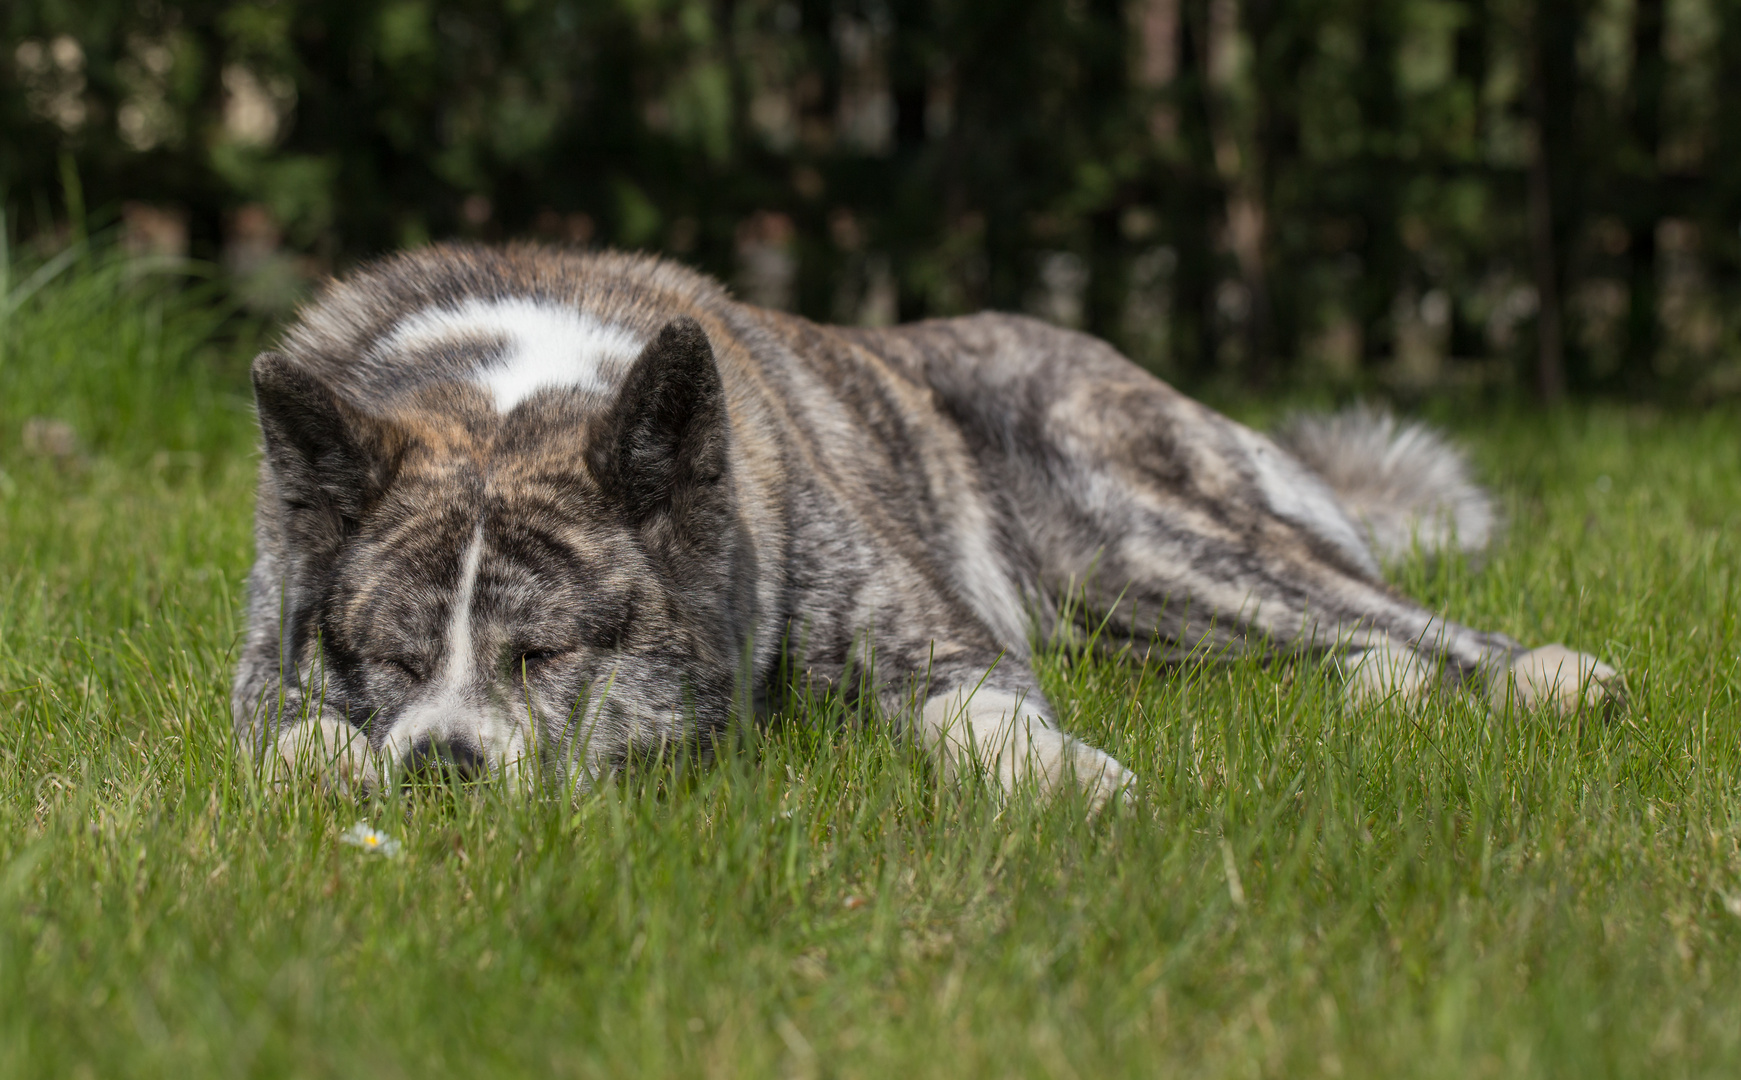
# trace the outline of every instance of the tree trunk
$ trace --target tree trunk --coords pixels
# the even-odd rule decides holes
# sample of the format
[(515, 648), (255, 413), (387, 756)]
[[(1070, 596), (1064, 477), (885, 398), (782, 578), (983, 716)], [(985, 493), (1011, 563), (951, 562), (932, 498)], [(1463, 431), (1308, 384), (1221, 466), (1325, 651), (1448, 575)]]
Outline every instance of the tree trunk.
[(1566, 395), (1568, 376), (1564, 299), (1567, 281), (1567, 254), (1577, 218), (1575, 160), (1576, 62), (1577, 14), (1570, 0), (1536, 0), (1532, 14), (1529, 45), (1528, 102), (1535, 132), (1528, 179), (1528, 198), (1532, 258), (1538, 295), (1536, 390), (1543, 402), (1556, 403)]
[(1717, 5), (1719, 24), (1717, 59), (1715, 134), (1709, 201), (1702, 209), (1722, 224), (1712, 233), (1724, 239), (1711, 247), (1713, 270), (1721, 276), (1732, 290), (1741, 285), (1741, 235), (1735, 224), (1741, 220), (1741, 0), (1722, 0)]
[(1660, 337), (1658, 307), (1656, 234), (1659, 212), (1657, 157), (1661, 139), (1661, 101), (1665, 72), (1662, 45), (1664, 0), (1635, 0), (1633, 33), (1634, 61), (1632, 80), (1631, 125), (1639, 172), (1627, 186), (1629, 299), (1622, 378), (1627, 391), (1642, 391), (1652, 382)]
[(1175, 365), (1184, 382), (1201, 382), (1213, 372), (1218, 351), (1213, 305), (1217, 275), (1209, 227), (1218, 189), (1206, 99), (1208, 0), (1181, 0), (1178, 114), (1180, 141), (1186, 156), (1178, 169), (1170, 208), (1178, 259), (1174, 280), (1173, 320)]
[(1349, 209), (1364, 224), (1356, 247), (1360, 259), (1361, 277), (1355, 288), (1355, 307), (1361, 327), (1361, 363), (1369, 370), (1394, 346), (1395, 336), (1391, 322), (1396, 291), (1404, 272), (1404, 251), (1399, 235), (1401, 192), (1400, 171), (1393, 147), (1402, 119), (1394, 65), (1400, 34), (1400, 5), (1384, 0), (1369, 0), (1360, 7), (1363, 62), (1354, 80), (1365, 144), (1359, 159), (1359, 186)]

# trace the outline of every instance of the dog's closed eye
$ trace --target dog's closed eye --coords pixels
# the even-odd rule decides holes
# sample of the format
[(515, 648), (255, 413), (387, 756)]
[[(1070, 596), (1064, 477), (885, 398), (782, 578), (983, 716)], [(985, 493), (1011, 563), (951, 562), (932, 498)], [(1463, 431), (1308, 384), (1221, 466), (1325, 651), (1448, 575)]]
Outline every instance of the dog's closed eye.
[(522, 648), (515, 653), (512, 662), (513, 673), (525, 672), (529, 673), (571, 652), (569, 648), (552, 646), (548, 647)]
[(405, 656), (377, 657), (376, 663), (414, 681), (422, 681), (426, 676), (422, 661), (415, 657)]

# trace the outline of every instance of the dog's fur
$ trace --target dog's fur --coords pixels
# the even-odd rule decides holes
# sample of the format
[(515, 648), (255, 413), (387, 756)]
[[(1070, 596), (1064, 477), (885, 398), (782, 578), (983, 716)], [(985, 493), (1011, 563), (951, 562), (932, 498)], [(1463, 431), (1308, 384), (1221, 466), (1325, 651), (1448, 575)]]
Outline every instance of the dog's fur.
[(1444, 442), (1376, 416), (1294, 426), (1292, 452), (1180, 395), (1095, 339), (1021, 317), (991, 314), (876, 330), (834, 328), (733, 302), (715, 282), (667, 262), (631, 255), (441, 246), (390, 258), (332, 284), (253, 370), (264, 442), (248, 629), (232, 698), (238, 736), (264, 758), (362, 790), (438, 761), (469, 776), (531, 774), (584, 788), (642, 753), (703, 745), (784, 670), (849, 693), (866, 686), (948, 774), (982, 768), (1006, 786), (1078, 784), (1096, 806), (1130, 784), (1118, 761), (1060, 731), (1027, 661), (1033, 637), (1093, 621), (1113, 642), (1169, 656), (1246, 647), (1336, 652), (1357, 695), (1417, 693), (1435, 679), (1478, 680), (1499, 696), (1578, 707), (1600, 701), (1613, 670), (1568, 650), (1527, 652), (1508, 638), (1451, 624), (1388, 588), (1373, 552), (1485, 542), (1494, 517)]

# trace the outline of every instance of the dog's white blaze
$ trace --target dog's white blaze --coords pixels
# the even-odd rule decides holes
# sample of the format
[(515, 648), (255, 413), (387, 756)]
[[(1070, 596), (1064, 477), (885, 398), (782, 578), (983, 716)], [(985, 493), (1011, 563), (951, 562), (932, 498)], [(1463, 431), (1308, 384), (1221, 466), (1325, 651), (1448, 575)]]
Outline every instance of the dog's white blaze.
[(462, 556), (460, 578), (455, 591), (445, 634), (445, 656), (440, 675), (422, 700), (393, 726), (386, 739), (391, 761), (402, 762), (413, 746), (424, 737), (449, 738), (459, 735), (475, 741), (488, 759), (500, 749), (491, 745), (488, 717), (472, 708), (466, 693), (475, 665), (471, 614), (483, 547), (482, 525), (478, 525)]
[(446, 657), (438, 697), (447, 701), (456, 701), (463, 692), (468, 676), (474, 665), (471, 620), (473, 600), (483, 547), (482, 526), (476, 528), (463, 556), (460, 580), (454, 597), (446, 634)]
[(578, 310), (525, 298), (494, 300), (470, 298), (458, 306), (426, 309), (399, 322), (383, 347), (389, 351), (427, 346), (456, 339), (499, 338), (507, 344), (501, 356), (475, 374), (474, 381), (492, 393), (497, 410), (505, 414), (530, 395), (547, 387), (569, 387), (591, 391), (607, 390), (644, 345), (635, 335)]

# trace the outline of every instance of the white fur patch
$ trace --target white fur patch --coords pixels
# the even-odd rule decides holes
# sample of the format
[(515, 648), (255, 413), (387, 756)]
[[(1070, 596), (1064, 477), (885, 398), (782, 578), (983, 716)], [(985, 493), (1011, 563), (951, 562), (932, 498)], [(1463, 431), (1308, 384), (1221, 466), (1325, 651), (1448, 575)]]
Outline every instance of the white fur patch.
[(473, 600), (482, 552), (482, 525), (476, 528), (462, 559), (461, 576), (455, 594), (446, 635), (446, 660), (439, 693), (446, 698), (457, 696), (464, 686), (474, 661), (471, 626)]
[(1422, 661), (1414, 650), (1387, 640), (1381, 639), (1367, 646), (1342, 654), (1340, 661), (1348, 677), (1347, 694), (1350, 701), (1357, 706), (1371, 706), (1389, 700), (1405, 703), (1412, 702), (1424, 696), (1432, 684), (1433, 673)]
[(568, 387), (595, 392), (607, 390), (644, 345), (635, 335), (574, 309), (523, 298), (492, 300), (470, 298), (456, 308), (431, 308), (401, 320), (383, 346), (386, 351), (424, 347), (456, 339), (496, 338), (506, 343), (502, 356), (476, 373), (473, 380), (493, 394), (497, 411), (505, 413), (536, 392), (547, 387)]
[(1508, 706), (1531, 709), (1546, 708), (1571, 716), (1582, 710), (1601, 712), (1619, 705), (1624, 700), (1618, 672), (1611, 666), (1593, 657), (1556, 644), (1537, 648), (1518, 657), (1513, 663), (1509, 678), (1495, 679), (1488, 689), (1494, 708), (1504, 711)]
[(363, 732), (335, 718), (320, 716), (288, 726), (277, 734), (274, 744), (276, 760), (274, 780), (281, 783), (311, 776), (334, 790), (356, 794), (368, 791), (378, 783), (375, 757)]
[(971, 693), (963, 689), (934, 696), (922, 708), (919, 719), (922, 740), (930, 751), (939, 755), (945, 775), (953, 779), (965, 769), (982, 768), (1007, 792), (1030, 783), (1044, 796), (1071, 782), (1083, 791), (1095, 810), (1131, 788), (1135, 777), (1109, 755), (1054, 728), (1048, 718), (1023, 697), (1001, 690), (982, 689)]

